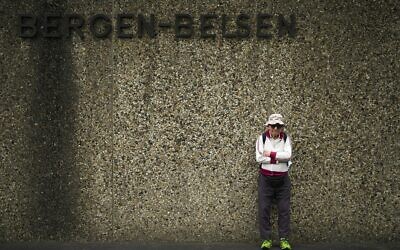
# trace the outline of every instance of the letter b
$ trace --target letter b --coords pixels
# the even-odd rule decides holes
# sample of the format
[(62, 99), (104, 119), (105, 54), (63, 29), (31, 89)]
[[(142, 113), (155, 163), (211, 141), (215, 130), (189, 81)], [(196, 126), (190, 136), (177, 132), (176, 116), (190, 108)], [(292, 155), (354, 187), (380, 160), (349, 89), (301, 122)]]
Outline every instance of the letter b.
[(18, 15), (18, 33), (21, 38), (34, 38), (37, 34), (37, 20), (36, 16), (28, 14)]
[[(175, 37), (178, 38), (191, 38), (193, 34), (193, 18), (188, 14), (176, 14), (175, 17)], [(185, 31), (186, 29), (186, 33)]]

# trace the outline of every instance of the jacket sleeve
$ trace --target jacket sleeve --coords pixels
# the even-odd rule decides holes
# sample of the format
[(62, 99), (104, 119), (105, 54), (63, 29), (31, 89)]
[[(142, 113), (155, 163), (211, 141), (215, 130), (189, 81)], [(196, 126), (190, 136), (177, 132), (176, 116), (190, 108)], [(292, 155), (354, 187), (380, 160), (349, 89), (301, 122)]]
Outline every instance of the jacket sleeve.
[(256, 161), (259, 163), (270, 163), (271, 158), (263, 156), (264, 147), (262, 139), (262, 135), (257, 139), (256, 144)]
[(282, 151), (278, 151), (276, 154), (276, 160), (283, 162), (289, 162), (292, 156), (292, 150), (291, 141), (289, 137), (287, 137), (284, 147), (284, 150)]

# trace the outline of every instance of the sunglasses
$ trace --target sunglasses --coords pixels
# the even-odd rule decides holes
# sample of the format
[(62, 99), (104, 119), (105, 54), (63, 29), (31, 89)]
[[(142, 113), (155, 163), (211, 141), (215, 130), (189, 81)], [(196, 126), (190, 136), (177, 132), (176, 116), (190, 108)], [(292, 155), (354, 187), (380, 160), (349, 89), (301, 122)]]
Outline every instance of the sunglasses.
[(271, 124), (270, 126), (273, 128), (278, 128), (279, 129), (285, 126), (281, 125), (282, 124)]

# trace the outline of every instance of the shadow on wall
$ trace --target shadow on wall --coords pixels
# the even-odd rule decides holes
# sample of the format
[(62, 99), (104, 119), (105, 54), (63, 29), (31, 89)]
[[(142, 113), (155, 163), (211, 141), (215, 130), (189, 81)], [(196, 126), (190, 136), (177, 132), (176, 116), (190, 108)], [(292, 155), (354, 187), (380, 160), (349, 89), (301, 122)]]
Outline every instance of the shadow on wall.
[[(72, 68), (70, 46), (67, 42), (60, 39), (32, 39), (31, 57), (38, 73), (32, 80), (32, 101), (28, 115), (30, 124), (28, 149), (31, 160), (31, 164), (27, 170), (30, 177), (28, 184), (29, 202), (28, 214), (30, 226), (30, 237), (37, 240), (44, 240), (59, 239), (68, 240), (73, 234), (76, 223), (76, 205), (79, 194), (79, 171), (74, 159), (75, 149), (73, 145), (76, 113), (76, 105), (78, 97), (77, 88), (71, 80)], [(59, 13), (66, 12), (60, 1), (38, 1), (35, 5), (36, 13), (51, 13), (55, 11)]]

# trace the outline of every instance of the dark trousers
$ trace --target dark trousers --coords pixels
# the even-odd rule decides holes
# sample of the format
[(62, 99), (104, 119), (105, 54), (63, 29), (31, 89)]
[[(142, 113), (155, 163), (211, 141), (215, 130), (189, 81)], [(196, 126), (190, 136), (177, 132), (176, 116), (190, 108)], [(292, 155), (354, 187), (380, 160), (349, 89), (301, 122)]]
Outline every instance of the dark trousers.
[(278, 216), (279, 238), (288, 238), (289, 234), (290, 226), (290, 199), (291, 183), (288, 175), (284, 176), (282, 182), (277, 181), (273, 179), (274, 177), (265, 176), (260, 173), (259, 176), (259, 184), (258, 188), (259, 200), (259, 213), (260, 233), (261, 239), (271, 239), (271, 229), (270, 216), (273, 199), (277, 199)]

